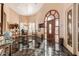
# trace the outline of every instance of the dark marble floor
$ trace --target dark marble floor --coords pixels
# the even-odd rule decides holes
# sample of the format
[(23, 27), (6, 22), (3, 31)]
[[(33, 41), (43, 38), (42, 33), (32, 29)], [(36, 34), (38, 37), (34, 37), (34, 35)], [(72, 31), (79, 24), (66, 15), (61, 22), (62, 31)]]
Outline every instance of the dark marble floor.
[[(44, 51), (40, 51), (40, 53), (36, 52), (37, 49), (23, 49), (22, 51), (18, 51), (15, 53), (11, 55), (14, 56), (44, 56), (44, 54), (45, 56)], [(38, 48), (38, 50), (39, 50), (39, 49)]]
[[(40, 51), (40, 50), (41, 49), (22, 49), (22, 51), (18, 51), (14, 54), (12, 55), (15, 56), (45, 56), (45, 50), (44, 49)], [(62, 47), (64, 46), (59, 46), (59, 47), (58, 51), (55, 46), (51, 45), (53, 46), (48, 46), (47, 51), (47, 56), (71, 56), (66, 52), (66, 48)], [(39, 54), (38, 51), (39, 51), (41, 52)], [(49, 51), (50, 50), (52, 51)]]
[[(22, 46), (22, 44), (20, 45), (20, 49), (16, 53), (11, 54), (11, 56), (45, 56), (45, 52), (47, 52), (46, 56), (72, 56), (72, 54), (64, 46), (62, 46), (57, 43), (57, 44), (55, 43), (55, 45), (52, 44), (51, 45), (47, 44), (47, 48), (46, 48), (47, 50), (45, 50), (45, 47), (46, 45), (45, 45), (45, 41), (44, 41), (41, 43), (41, 47), (38, 48), (34, 48), (34, 46), (31, 45), (35, 44), (35, 43), (30, 43), (30, 46), (29, 46), (30, 48), (27, 48), (26, 46)], [(30, 47), (31, 46), (31, 47)]]
[[(58, 44), (60, 46), (50, 45), (51, 46), (48, 45), (47, 51), (47, 55), (50, 56), (72, 56), (72, 55), (65, 47)], [(50, 50), (50, 51), (49, 52), (49, 50)]]
[(24, 49), (22, 51), (18, 51), (15, 53), (11, 55), (13, 56), (34, 56), (34, 51), (36, 50), (30, 49)]
[[(22, 44), (20, 44), (20, 48), (19, 51), (15, 52), (17, 53), (12, 54), (12, 56), (45, 56), (45, 52), (44, 49), (45, 51), (44, 47), (44, 43), (42, 42), (40, 47), (38, 48), (34, 48), (32, 45), (36, 43), (30, 43), (30, 45), (28, 49), (26, 46), (22, 46)], [(31, 47), (30, 48), (30, 46), (31, 46)]]

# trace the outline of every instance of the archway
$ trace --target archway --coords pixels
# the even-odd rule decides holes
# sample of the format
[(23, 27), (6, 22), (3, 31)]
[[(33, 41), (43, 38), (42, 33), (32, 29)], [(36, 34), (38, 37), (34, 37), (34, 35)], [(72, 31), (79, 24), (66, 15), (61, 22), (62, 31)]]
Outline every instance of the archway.
[[(49, 10), (45, 16), (45, 39), (47, 39), (47, 45), (51, 46), (52, 45), (55, 49), (54, 50), (59, 48), (55, 48), (59, 42), (59, 21), (60, 17), (58, 11), (56, 10), (50, 10), (50, 12)], [(48, 47), (47, 46), (47, 48), (48, 48)]]

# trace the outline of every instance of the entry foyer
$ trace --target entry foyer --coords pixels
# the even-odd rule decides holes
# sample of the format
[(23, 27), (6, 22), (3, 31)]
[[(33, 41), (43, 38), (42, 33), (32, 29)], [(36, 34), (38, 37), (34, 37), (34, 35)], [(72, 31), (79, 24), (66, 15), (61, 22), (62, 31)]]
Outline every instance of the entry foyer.
[(79, 4), (71, 3), (1, 3), (0, 6), (0, 56), (78, 56), (79, 54), (79, 36), (78, 38), (79, 34)]

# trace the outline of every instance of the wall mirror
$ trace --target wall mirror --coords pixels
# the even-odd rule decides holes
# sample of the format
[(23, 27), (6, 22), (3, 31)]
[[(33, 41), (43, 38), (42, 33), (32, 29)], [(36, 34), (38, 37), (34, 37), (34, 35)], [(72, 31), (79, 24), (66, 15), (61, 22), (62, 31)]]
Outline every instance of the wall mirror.
[(67, 41), (69, 42), (67, 42), (69, 46), (73, 47), (72, 46), (72, 9), (70, 9), (69, 11), (68, 9), (67, 16)]
[[(79, 16), (78, 18), (78, 52), (79, 50)], [(78, 5), (78, 17), (79, 15), (79, 3)]]

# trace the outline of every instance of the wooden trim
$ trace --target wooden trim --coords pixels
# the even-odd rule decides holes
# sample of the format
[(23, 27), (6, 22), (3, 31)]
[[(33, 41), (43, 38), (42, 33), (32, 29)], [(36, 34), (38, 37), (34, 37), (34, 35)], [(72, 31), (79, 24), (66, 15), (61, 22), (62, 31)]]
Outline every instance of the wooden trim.
[(1, 34), (3, 34), (3, 8), (4, 4), (2, 2), (1, 4)]

